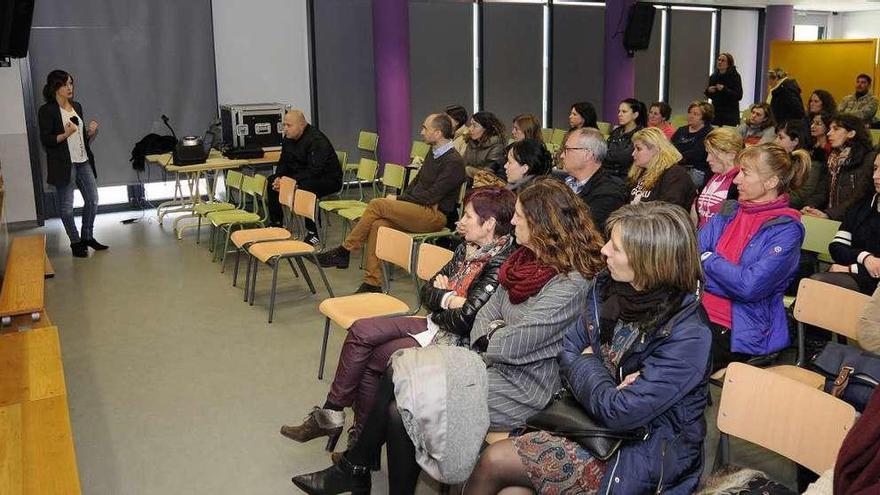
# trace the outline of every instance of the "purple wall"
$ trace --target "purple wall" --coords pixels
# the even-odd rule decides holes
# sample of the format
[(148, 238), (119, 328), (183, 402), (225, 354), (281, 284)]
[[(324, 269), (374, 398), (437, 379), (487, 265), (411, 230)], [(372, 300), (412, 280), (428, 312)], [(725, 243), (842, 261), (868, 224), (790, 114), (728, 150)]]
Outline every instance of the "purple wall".
[(774, 40), (792, 40), (794, 20), (794, 10), (792, 5), (772, 5), (766, 7), (764, 47), (764, 67), (758, 67), (759, 75), (762, 81), (762, 99), (766, 98), (767, 90), (767, 71), (770, 69), (769, 64), (770, 42)]
[(379, 140), (378, 155), (382, 163), (389, 162), (404, 164), (409, 162), (412, 135), (410, 105), (409, 46), (409, 25), (407, 0), (373, 0), (372, 8), (373, 18), (373, 28), (374, 60), (376, 84), (376, 117)]
[(603, 112), (599, 119), (617, 125), (617, 109), (620, 101), (635, 96), (635, 71), (634, 58), (629, 58), (623, 46), (624, 30), (627, 22), (628, 12), (631, 5), (636, 4), (635, 0), (615, 0), (606, 2), (604, 22), (605, 37), (604, 46), (604, 89)]

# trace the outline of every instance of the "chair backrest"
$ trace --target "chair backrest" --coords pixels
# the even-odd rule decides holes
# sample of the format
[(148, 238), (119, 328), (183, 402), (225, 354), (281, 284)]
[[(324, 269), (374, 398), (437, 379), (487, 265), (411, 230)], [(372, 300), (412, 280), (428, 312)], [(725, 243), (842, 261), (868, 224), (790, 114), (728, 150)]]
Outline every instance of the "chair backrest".
[(411, 273), (413, 248), (414, 241), (409, 234), (384, 226), (380, 226), (377, 233), (376, 250), (376, 255), (380, 260), (391, 263), (403, 269), (408, 273)]
[(341, 167), (345, 166), (347, 162), (348, 152), (344, 151), (341, 151), (337, 150), (336, 152), (337, 158), (339, 162)]
[(597, 123), (598, 128), (603, 135), (607, 136), (610, 134), (611, 130), (611, 125), (609, 122), (599, 121)]
[(551, 128), (542, 128), (541, 131), (542, 137), (544, 142), (547, 143), (551, 142), (552, 140), (554, 130)]
[(286, 176), (280, 176), (279, 203), (292, 211), (294, 203), (296, 186), (296, 180)]
[(805, 278), (800, 282), (794, 307), (794, 318), (799, 322), (816, 326), (857, 341), (857, 331), (859, 323), (859, 318), (863, 311), (865, 306), (871, 299), (868, 295), (816, 280)]
[(682, 126), (687, 124), (687, 116), (685, 115), (679, 114), (671, 116), (670, 122), (676, 129)]
[(227, 170), (225, 180), (227, 189), (241, 189), (244, 176), (242, 172), (235, 170)]
[(378, 164), (376, 160), (365, 158), (361, 158), (358, 166), (357, 175), (358, 180), (362, 181), (371, 182), (375, 180), (378, 168)]
[[(262, 211), (264, 218), (268, 215), (265, 199), (267, 184), (267, 177), (256, 173), (252, 176), (245, 175), (242, 182), (242, 191), (243, 195), (247, 195), (253, 198), (251, 211), (258, 214)], [(243, 198), (242, 209), (246, 202)]]
[(880, 129), (870, 129), (870, 132), (873, 144), (876, 146), (880, 143)]
[(372, 153), (372, 156), (375, 156), (378, 144), (378, 134), (373, 132), (365, 131), (360, 131), (358, 137), (358, 144), (357, 146), (359, 150), (367, 152)]
[(718, 428), (722, 433), (737, 437), (775, 452), (820, 474), (833, 466), (842, 443), (855, 420), (855, 410), (851, 405), (828, 394), (785, 376), (742, 363), (731, 363), (726, 371), (718, 413)]
[(384, 166), (384, 171), (381, 180), (387, 192), (387, 188), (394, 188), (401, 192), (404, 186), (405, 168), (400, 165), (392, 163), (386, 163)]
[(413, 141), (411, 149), (411, 158), (419, 158), (424, 159), (427, 155), (430, 150), (430, 145), (421, 141)]
[(418, 174), (420, 169), (421, 168), (414, 168), (410, 171), (409, 175), (407, 185), (408, 186), (412, 183)]
[(833, 220), (805, 215), (802, 215), (801, 221), (805, 229), (805, 235), (801, 249), (820, 254), (829, 254), (829, 246), (840, 226), (841, 222)]
[(566, 136), (568, 131), (563, 129), (553, 129), (552, 137), (550, 142), (557, 147), (563, 146)]
[(312, 192), (307, 191), (303, 189), (296, 189), (295, 198), (293, 205), (293, 210), (296, 215), (315, 221), (316, 214), (317, 196)]
[(417, 260), (416, 275), (421, 279), (426, 281), (430, 279), (442, 269), (453, 257), (453, 251), (428, 243), (420, 243)]

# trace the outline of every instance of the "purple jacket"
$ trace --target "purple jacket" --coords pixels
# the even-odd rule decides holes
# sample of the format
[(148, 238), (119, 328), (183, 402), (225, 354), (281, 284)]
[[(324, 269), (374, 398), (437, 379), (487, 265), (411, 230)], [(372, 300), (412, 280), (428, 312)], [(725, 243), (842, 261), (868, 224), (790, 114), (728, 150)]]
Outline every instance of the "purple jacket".
[(717, 244), (724, 230), (736, 215), (739, 205), (736, 201), (726, 201), (721, 209), (699, 232), (699, 246), (704, 258), (703, 263), (706, 281), (706, 292), (732, 300), (732, 318), (731, 351), (755, 356), (764, 355), (781, 350), (790, 344), (787, 319), (783, 302), (784, 293), (796, 274), (800, 257), (800, 249), (804, 236), (804, 227), (800, 222), (784, 215), (767, 221), (752, 238), (741, 255), (739, 264), (734, 264), (715, 253)]

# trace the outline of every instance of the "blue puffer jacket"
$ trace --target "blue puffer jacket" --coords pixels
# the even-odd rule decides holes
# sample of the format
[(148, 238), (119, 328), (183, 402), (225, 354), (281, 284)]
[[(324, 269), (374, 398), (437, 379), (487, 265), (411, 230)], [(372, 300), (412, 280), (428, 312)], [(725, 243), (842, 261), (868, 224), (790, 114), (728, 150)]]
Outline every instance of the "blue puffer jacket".
[[(611, 375), (601, 359), (599, 337), (599, 295), (610, 277), (605, 273), (600, 275), (588, 296), (586, 312), (576, 324), (568, 329), (559, 358), (563, 376), (567, 379), (572, 392), (590, 414), (610, 428), (629, 429), (645, 426), (649, 432), (647, 440), (625, 444), (609, 461), (600, 492), (604, 494), (638, 494), (653, 493), (692, 494), (698, 486), (703, 464), (703, 442), (706, 431), (704, 415), (708, 394), (707, 386), (711, 340), (707, 317), (695, 294), (685, 297), (681, 308), (660, 328), (650, 336), (637, 340), (623, 353), (617, 378)], [(622, 378), (636, 371), (642, 373), (632, 384), (620, 390), (616, 389)], [(589, 345), (596, 354), (581, 355)]]
[(735, 264), (714, 253), (718, 242), (727, 225), (733, 220), (739, 208), (737, 201), (728, 201), (723, 204), (719, 212), (699, 231), (699, 248), (705, 257), (703, 264), (706, 280), (706, 292), (730, 299), (732, 303), (731, 351), (757, 356), (764, 355), (786, 348), (790, 343), (787, 320), (783, 300), (784, 293), (796, 274), (800, 257), (800, 247), (804, 238), (804, 227), (800, 222), (787, 215), (783, 215), (766, 222), (751, 239), (741, 255), (739, 264)]

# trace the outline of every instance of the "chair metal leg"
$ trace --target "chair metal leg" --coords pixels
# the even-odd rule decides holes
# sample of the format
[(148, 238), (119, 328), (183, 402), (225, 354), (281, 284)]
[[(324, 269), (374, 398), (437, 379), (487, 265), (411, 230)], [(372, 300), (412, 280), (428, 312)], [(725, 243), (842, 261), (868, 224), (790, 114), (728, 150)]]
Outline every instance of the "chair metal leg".
[(254, 305), (255, 295), (255, 290), (258, 268), (259, 270), (259, 261), (254, 257), (253, 264), (254, 262), (251, 284), (251, 290), (249, 302), (249, 305), (252, 306)]
[(197, 228), (197, 232), (196, 243), (197, 245), (200, 244), (200, 235), (201, 223), (202, 217), (200, 216), (198, 217)]
[(215, 244), (215, 232), (216, 230), (212, 223), (211, 227), (209, 239), (209, 252), (213, 253), (214, 252)]
[(286, 260), (288, 263), (293, 273), (296, 278), (299, 278), (299, 274), (292, 261), (290, 258), (286, 258)]
[(320, 381), (323, 377), (327, 345), (328, 340), (329, 336), (330, 325), (331, 321), (330, 318), (325, 318), (324, 337), (323, 335), (322, 348), (320, 358), (319, 369), (318, 374), (318, 378)]
[(232, 227), (230, 226), (225, 239), (224, 247), (221, 259), (221, 273), (225, 273), (225, 263), (229, 244), (231, 239)]
[(305, 280), (312, 294), (316, 294), (316, 290), (308, 272), (300, 256), (295, 258), (297, 264), (302, 272)]
[(237, 277), (239, 270), (240, 259), (242, 248), (237, 248), (236, 253), (234, 268), (233, 277), (233, 281), (232, 286), (235, 287), (237, 286)]
[(268, 319), (268, 323), (272, 323), (274, 311), (275, 296), (276, 294), (277, 276), (278, 268), (279, 264), (277, 258), (273, 264), (273, 273), (271, 290), (270, 294), (269, 315)]
[(324, 283), (329, 295), (331, 298), (335, 297), (324, 270), (320, 265), (315, 254), (312, 254), (311, 256), (315, 264), (318, 268), (319, 273)]
[(243, 301), (248, 302), (250, 290), (251, 273), (252, 267), (252, 263), (253, 257), (249, 255), (247, 259), (245, 287)]
[(805, 332), (803, 323), (799, 322), (798, 321), (797, 326), (798, 353), (796, 365), (802, 367), (806, 365), (805, 346)]
[(718, 447), (716, 454), (715, 462), (713, 468), (713, 472), (725, 466), (729, 465), (730, 458), (729, 445), (730, 441), (729, 436), (723, 433), (720, 433)]

